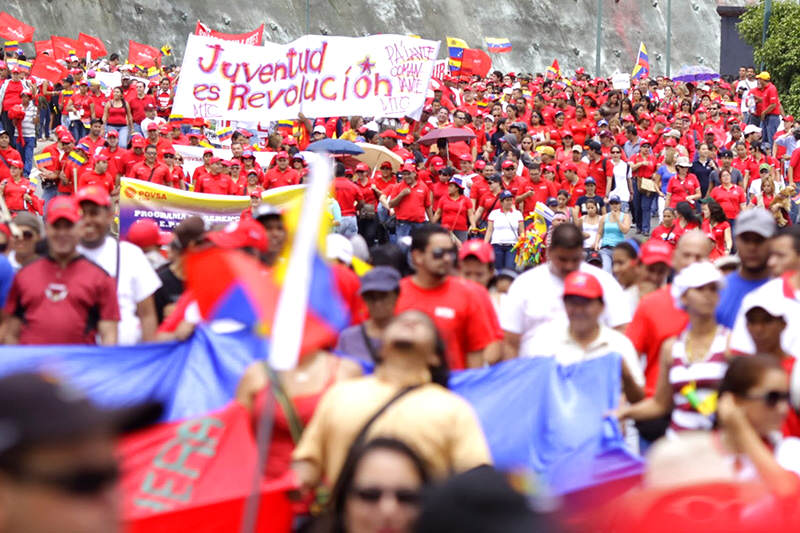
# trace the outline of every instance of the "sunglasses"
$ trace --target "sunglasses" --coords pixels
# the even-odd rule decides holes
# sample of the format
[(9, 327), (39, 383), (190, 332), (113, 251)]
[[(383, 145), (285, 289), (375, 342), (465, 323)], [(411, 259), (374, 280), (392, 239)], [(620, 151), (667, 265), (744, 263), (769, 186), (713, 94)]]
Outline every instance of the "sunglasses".
[(768, 407), (773, 408), (777, 406), (781, 402), (789, 402), (790, 398), (790, 392), (776, 391), (773, 390), (761, 395), (746, 395), (747, 399), (763, 401)]
[(614, 154), (620, 154), (621, 152), (617, 150), (613, 150), (609, 153)]
[(71, 472), (57, 473), (53, 474), (21, 471), (17, 472), (15, 477), (23, 482), (49, 486), (66, 493), (78, 496), (95, 496), (118, 481), (120, 477), (120, 471), (118, 465), (114, 464), (103, 467), (93, 467), (79, 468)]
[(448, 255), (454, 258), (458, 256), (458, 249), (454, 247), (450, 248), (434, 248), (431, 253), (434, 259), (441, 259)]
[(22, 231), (21, 236), (22, 239), (28, 241), (26, 240), (31, 240), (35, 238), (35, 233), (31, 231)]
[(367, 487), (363, 488), (355, 488), (350, 492), (356, 497), (364, 502), (373, 504), (378, 502), (386, 495), (392, 495), (398, 503), (406, 505), (417, 505), (420, 500), (420, 496), (419, 491), (408, 489), (400, 489), (394, 490), (375, 487)]

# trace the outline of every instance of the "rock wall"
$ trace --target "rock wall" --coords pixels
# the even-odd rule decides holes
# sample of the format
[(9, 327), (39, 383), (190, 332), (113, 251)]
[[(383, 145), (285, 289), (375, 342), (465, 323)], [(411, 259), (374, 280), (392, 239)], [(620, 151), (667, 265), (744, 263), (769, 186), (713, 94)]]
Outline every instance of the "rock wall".
[[(495, 56), (495, 67), (504, 70), (542, 71), (556, 57), (565, 72), (583, 66), (590, 72), (594, 72), (597, 10), (598, 0), (401, 0), (68, 0), (5, 0), (2, 9), (37, 28), (35, 39), (45, 39), (54, 34), (75, 38), (80, 31), (103, 38), (110, 50), (126, 55), (128, 38), (160, 47), (169, 43), (179, 57), (198, 19), (219, 31), (238, 33), (250, 30), (265, 22), (265, 40), (286, 42), (306, 33), (356, 36), (378, 33), (418, 34), (426, 38), (444, 40), (446, 35), (462, 38), (472, 47), (482, 48), (484, 37), (503, 37), (511, 39), (513, 52)], [(602, 4), (602, 75), (632, 70), (641, 40), (646, 43), (653, 75), (664, 74), (666, 64), (666, 0), (600, 0)], [(685, 64), (704, 64), (718, 69), (720, 54), (720, 19), (716, 12), (717, 2), (710, 0), (672, 0), (672, 73)], [(440, 54), (443, 58), (447, 51), (443, 42)]]

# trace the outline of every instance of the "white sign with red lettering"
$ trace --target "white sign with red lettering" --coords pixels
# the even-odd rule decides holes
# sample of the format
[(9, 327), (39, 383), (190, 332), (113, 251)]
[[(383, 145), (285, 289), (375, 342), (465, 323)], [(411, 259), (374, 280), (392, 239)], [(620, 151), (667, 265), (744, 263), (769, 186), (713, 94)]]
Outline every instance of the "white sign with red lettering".
[(185, 116), (232, 120), (263, 121), (296, 118), (299, 113), (312, 117), (359, 115), (381, 117), (418, 116), (422, 109), (440, 43), (406, 36), (394, 35), (378, 35), (359, 38), (318, 36), (306, 36), (285, 45), (268, 43), (260, 47), (193, 35), (188, 39), (172, 113)]

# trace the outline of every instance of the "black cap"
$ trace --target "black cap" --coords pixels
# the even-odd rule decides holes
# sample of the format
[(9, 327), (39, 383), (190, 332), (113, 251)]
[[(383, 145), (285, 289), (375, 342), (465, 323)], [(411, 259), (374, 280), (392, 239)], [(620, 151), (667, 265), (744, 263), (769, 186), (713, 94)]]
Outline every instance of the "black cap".
[(362, 276), (361, 281), (360, 294), (371, 291), (376, 292), (390, 292), (399, 290), (400, 275), (397, 270), (389, 266), (376, 266)]
[(437, 533), (448, 531), (463, 533), (529, 533), (537, 531), (551, 531), (535, 513), (530, 509), (524, 496), (513, 489), (502, 474), (489, 466), (481, 466), (453, 477), (425, 494), (422, 510), (416, 528), (417, 533)]
[(144, 427), (157, 421), (163, 412), (162, 404), (154, 402), (112, 410), (99, 409), (82, 392), (55, 378), (45, 374), (26, 372), (0, 378), (0, 454), (12, 449), (41, 444), (59, 443), (90, 435), (99, 431), (107, 431), (113, 434), (118, 434)]
[(585, 262), (591, 264), (598, 263), (602, 265), (602, 257), (599, 251), (595, 250), (587, 251)]
[(592, 140), (591, 140), (587, 143), (587, 147), (592, 151), (599, 152), (602, 150), (602, 146), (599, 142)]
[(720, 150), (719, 155), (720, 158), (733, 158), (733, 154), (731, 150), (727, 149), (722, 149), (724, 150)]

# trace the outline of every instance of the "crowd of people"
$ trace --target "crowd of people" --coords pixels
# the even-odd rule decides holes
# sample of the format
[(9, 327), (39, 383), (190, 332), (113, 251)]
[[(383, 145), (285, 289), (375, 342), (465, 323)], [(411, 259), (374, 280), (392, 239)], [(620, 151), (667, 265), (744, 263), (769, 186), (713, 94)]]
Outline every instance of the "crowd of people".
[[(0, 226), (0, 295), (4, 304), (0, 334), (3, 344), (127, 344), (186, 340), (203, 320), (194, 296), (185, 288), (187, 257), (210, 247), (243, 250), (268, 271), (277, 265), (288, 242), (284, 212), (261, 199), (264, 190), (303, 183), (308, 171), (302, 153), (310, 143), (330, 137), (384, 146), (395, 156), (371, 166), (352, 158), (337, 156), (329, 209), (334, 231), (327, 238), (327, 257), (352, 322), (334, 344), (301, 357), (297, 368), (278, 373), (262, 362), (247, 368), (235, 393), (257, 426), (270, 394), (278, 402), (265, 477), (296, 479), (298, 514), (316, 519), (298, 526), (315, 531), (443, 531), (530, 531), (541, 519), (491, 466), (492, 458), (479, 422), (469, 403), (448, 389), (449, 371), (487, 367), (517, 358), (549, 357), (566, 367), (613, 353), (620, 355), (621, 406), (609, 415), (621, 423), (632, 452), (648, 456), (643, 485), (662, 488), (707, 481), (760, 481), (770, 502), (795, 501), (800, 493), (800, 419), (790, 401), (790, 378), (800, 346), (800, 234), (795, 183), (800, 180), (800, 127), (784, 112), (769, 73), (742, 67), (738, 79), (685, 83), (662, 77), (638, 80), (622, 91), (580, 69), (572, 76), (492, 72), (487, 78), (447, 76), (432, 88), (419, 120), (358, 117), (299, 118), (270, 125), (222, 124), (170, 115), (179, 68), (165, 68), (148, 81), (114, 55), (88, 65), (77, 56), (67, 61), (69, 75), (57, 84), (30, 78), (17, 66), (0, 63), (0, 189), (9, 223)], [(0, 396), (30, 389), (47, 409), (93, 419), (68, 435), (28, 428), (41, 413), (4, 408), (3, 421), (20, 427), (0, 445), (0, 493), (14, 495), (1, 503), (0, 531), (52, 531), (64, 517), (32, 512), (29, 473), (43, 484), (101, 507), (116, 476), (109, 454), (98, 454), (94, 464), (75, 464), (122, 427), (81, 400), (67, 400), (40, 376), (0, 378)], [(115, 208), (122, 176), (196, 192), (248, 196), (252, 202), (237, 224), (213, 228), (194, 215), (166, 233), (154, 220), (138, 220), (126, 235), (116, 237)], [(49, 472), (44, 449), (63, 443), (60, 468), (83, 467), (95, 475), (94, 484), (78, 485)], [(539, 213), (546, 213), (547, 227), (537, 259), (520, 261), (519, 252)], [(205, 146), (202, 165), (187, 174), (176, 145)], [(468, 139), (420, 143), (428, 132), (448, 128), (469, 132)], [(231, 128), (230, 158), (214, 157), (218, 127)], [(483, 488), (500, 502), (494, 509), (475, 509), (470, 494)], [(122, 72), (120, 87), (106, 88), (96, 78), (99, 71)], [(72, 520), (108, 519), (76, 506)], [(353, 270), (354, 257), (373, 267), (360, 278)], [(255, 161), (256, 151), (275, 154), (265, 169)]]

